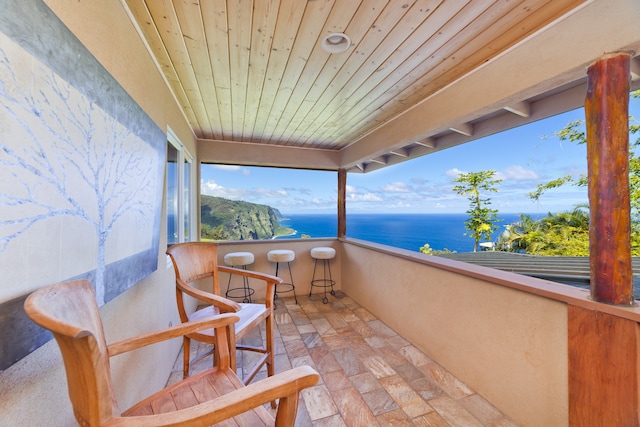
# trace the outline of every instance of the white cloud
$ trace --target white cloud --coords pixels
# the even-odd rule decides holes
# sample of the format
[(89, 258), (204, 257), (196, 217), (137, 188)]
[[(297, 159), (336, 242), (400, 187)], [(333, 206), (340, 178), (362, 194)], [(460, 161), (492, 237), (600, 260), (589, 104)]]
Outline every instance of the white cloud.
[(498, 179), (507, 180), (525, 180), (540, 179), (539, 175), (534, 171), (523, 167), (519, 165), (513, 165), (506, 168), (502, 171), (496, 173), (495, 177)]
[(259, 194), (259, 195), (271, 198), (285, 198), (289, 196), (289, 194), (286, 190), (282, 189), (274, 189), (258, 188), (254, 190), (254, 193)]
[(459, 175), (466, 172), (460, 170), (456, 168), (452, 168), (454, 169), (450, 169), (445, 172), (446, 175), (452, 178), (458, 178)]
[(397, 181), (388, 184), (382, 187), (381, 189), (386, 192), (395, 193), (407, 193), (413, 190), (411, 190), (411, 189), (406, 183)]
[(210, 165), (214, 167), (212, 168), (229, 171), (234, 171), (239, 170), (242, 168), (240, 166), (234, 165), (229, 165), (213, 164), (215, 165)]
[(373, 193), (368, 192), (363, 194), (352, 193), (348, 195), (347, 196), (347, 200), (353, 202), (379, 202), (383, 200), (383, 199)]
[(214, 180), (207, 181), (201, 181), (201, 193), (205, 195), (220, 197), (228, 199), (237, 200), (242, 198), (246, 195), (246, 191), (241, 189), (233, 188), (227, 188), (217, 184)]

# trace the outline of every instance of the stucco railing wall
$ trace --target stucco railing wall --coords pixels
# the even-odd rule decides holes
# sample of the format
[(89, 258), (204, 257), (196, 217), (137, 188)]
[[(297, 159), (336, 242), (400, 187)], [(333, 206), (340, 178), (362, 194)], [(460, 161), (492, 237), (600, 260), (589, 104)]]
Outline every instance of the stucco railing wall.
[(421, 254), (347, 239), (342, 245), (342, 290), (501, 410), (523, 425), (568, 426), (567, 304), (563, 302), (496, 283), (502, 281), (524, 281), (547, 288), (556, 286), (571, 293), (576, 291), (563, 285)]

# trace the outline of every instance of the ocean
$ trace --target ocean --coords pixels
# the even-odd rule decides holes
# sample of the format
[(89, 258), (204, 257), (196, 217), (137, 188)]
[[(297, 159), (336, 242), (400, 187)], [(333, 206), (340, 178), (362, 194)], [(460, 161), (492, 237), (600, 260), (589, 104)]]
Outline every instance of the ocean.
[[(464, 235), (466, 231), (464, 224), (467, 214), (347, 214), (346, 236), (419, 252), (420, 248), (427, 242), (433, 250), (441, 250), (445, 249), (458, 252), (468, 252), (473, 251), (473, 238)], [(297, 234), (278, 238), (299, 238), (304, 234), (312, 238), (327, 237), (335, 237), (337, 233), (337, 215), (325, 214), (300, 214), (298, 215), (288, 215), (280, 221), (281, 225), (294, 229)], [(507, 225), (519, 220), (521, 214), (500, 214), (499, 218), (498, 229), (491, 237), (494, 242)]]

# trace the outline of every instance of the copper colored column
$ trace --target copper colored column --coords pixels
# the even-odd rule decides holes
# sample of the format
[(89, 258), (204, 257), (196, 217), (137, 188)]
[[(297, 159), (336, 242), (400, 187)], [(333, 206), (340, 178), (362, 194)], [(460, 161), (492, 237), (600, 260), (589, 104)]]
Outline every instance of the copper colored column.
[(346, 180), (347, 172), (343, 168), (338, 171), (338, 218), (337, 225), (338, 223), (337, 237), (342, 238), (346, 236)]
[(633, 305), (633, 290), (630, 245), (629, 159), (629, 142), (628, 111), (630, 84), (630, 56), (625, 52), (605, 57), (589, 67), (585, 106), (587, 141), (588, 181), (590, 212), (590, 253), (591, 297), (598, 302), (620, 305)]

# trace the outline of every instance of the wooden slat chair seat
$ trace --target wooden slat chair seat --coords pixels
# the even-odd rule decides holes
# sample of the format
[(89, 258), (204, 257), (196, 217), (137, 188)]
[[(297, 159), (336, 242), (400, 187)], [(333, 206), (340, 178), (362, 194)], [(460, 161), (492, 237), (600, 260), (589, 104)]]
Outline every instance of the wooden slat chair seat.
[[(31, 294), (25, 302), (25, 312), (37, 324), (52, 331), (61, 351), (66, 371), (69, 395), (76, 419), (82, 426), (140, 427), (149, 426), (204, 426), (222, 423), (226, 426), (294, 426), (300, 390), (316, 384), (319, 379), (318, 374), (308, 366), (299, 367), (248, 385), (244, 384), (231, 367), (231, 355), (235, 353), (234, 340), (234, 324), (239, 318), (232, 314), (223, 314), (216, 317), (183, 324), (107, 345), (105, 339), (101, 320), (92, 285), (84, 280), (60, 283), (40, 289)], [(112, 384), (109, 358), (145, 346), (211, 328), (215, 329), (216, 366), (157, 392), (123, 412), (119, 411)], [(279, 399), (275, 420), (262, 405)]]
[[(244, 378), (244, 383), (248, 384), (266, 363), (268, 377), (274, 375), (273, 324), (273, 302), (275, 285), (281, 283), (282, 279), (268, 274), (219, 265), (217, 259), (218, 244), (208, 242), (187, 242), (173, 245), (166, 250), (174, 266), (176, 278), (176, 297), (179, 314), (182, 322), (192, 321), (221, 313), (234, 313), (240, 319), (235, 328), (235, 338), (238, 350), (257, 352), (263, 354)], [(235, 274), (266, 282), (265, 303), (237, 303), (222, 296), (219, 277), (220, 273)], [(189, 375), (190, 365), (190, 339), (213, 344), (215, 339), (212, 329), (185, 335), (183, 344), (184, 348), (183, 373), (184, 379)], [(266, 325), (265, 332), (266, 346), (254, 346), (241, 344), (240, 340), (264, 321)], [(191, 313), (185, 307), (185, 294), (195, 298), (202, 307)], [(204, 279), (210, 280), (207, 292), (193, 285)], [(235, 370), (235, 357), (232, 357), (232, 364)], [(197, 360), (204, 355), (197, 355)]]

